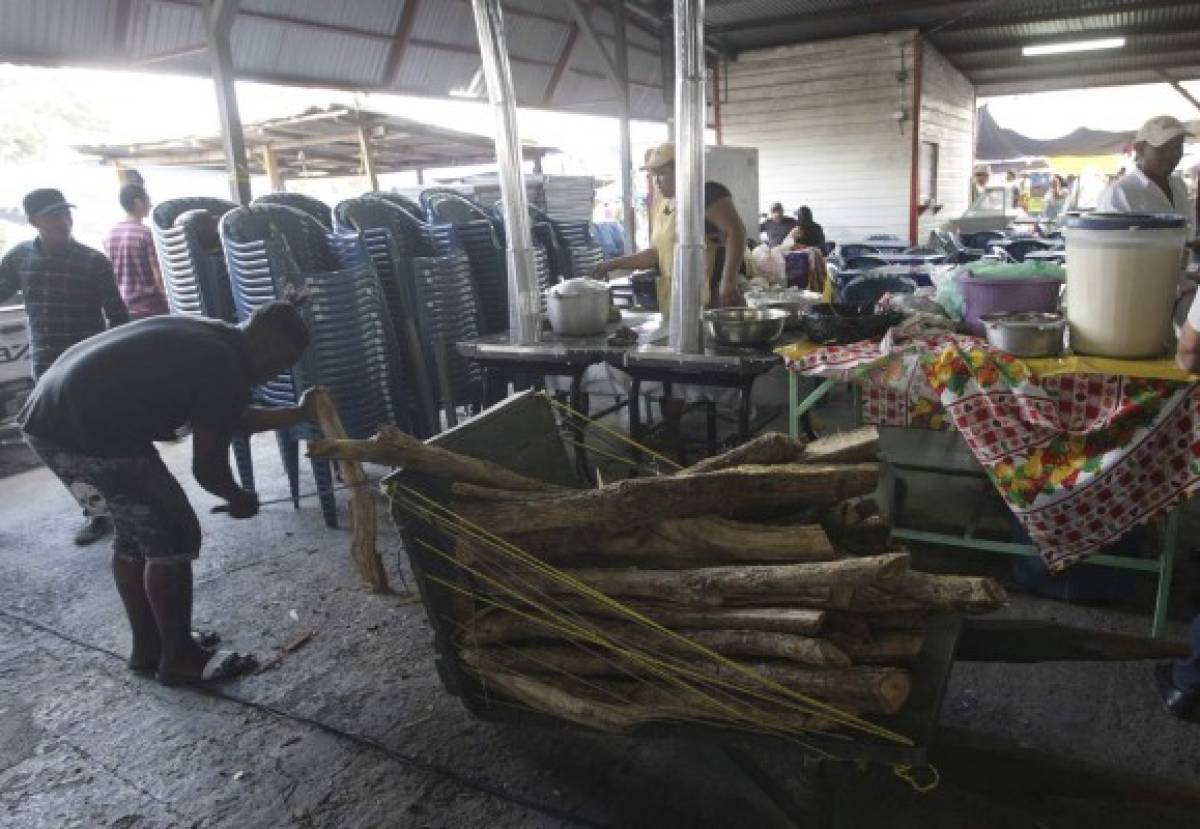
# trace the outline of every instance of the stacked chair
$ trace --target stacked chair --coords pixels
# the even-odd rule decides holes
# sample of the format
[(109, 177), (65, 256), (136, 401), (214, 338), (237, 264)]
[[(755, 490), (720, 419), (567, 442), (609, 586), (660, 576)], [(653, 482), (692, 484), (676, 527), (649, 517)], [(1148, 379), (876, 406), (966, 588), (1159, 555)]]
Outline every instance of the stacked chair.
[[(331, 234), (307, 213), (284, 205), (260, 204), (231, 211), (222, 218), (221, 229), (237, 315), (245, 320), (261, 305), (284, 296), (289, 287), (306, 290), (309, 298), (302, 310), (310, 328), (312, 343), (296, 366), (258, 388), (259, 404), (270, 406), (294, 406), (305, 389), (318, 384), (330, 388), (346, 431), (351, 437), (368, 438), (382, 423), (396, 423), (409, 430), (407, 395), (402, 382), (400, 351), (380, 281), (357, 236)], [(316, 437), (313, 426), (305, 425), (278, 433), (294, 503), (299, 503), (299, 441)], [(326, 524), (337, 526), (337, 513), (328, 461), (312, 460)]]
[(451, 412), (460, 403), (474, 403), (482, 397), (480, 369), (457, 353), (454, 343), (480, 335), (469, 261), (463, 252), (436, 257), (429, 239), (429, 227), (390, 199), (368, 195), (339, 203), (335, 210), (335, 223), (340, 231), (358, 234), (379, 275), (399, 341), (403, 344), (407, 370), (418, 400), (420, 433), (439, 431), (441, 422), (437, 402)]
[[(546, 291), (564, 278), (561, 268), (566, 258), (566, 251), (560, 244), (552, 224), (540, 217), (536, 208), (529, 207), (531, 236), (534, 247), (539, 295), (543, 312), (546, 310)], [(507, 234), (503, 209), (503, 202), (499, 201), (490, 208), (502, 243), (507, 246)]]
[[(206, 317), (233, 323), (237, 321), (227, 268), (216, 229), (222, 216), (238, 206), (232, 202), (206, 197), (174, 199), (159, 203), (153, 211), (151, 225), (170, 310), (174, 314)], [(232, 447), (242, 486), (252, 491), (255, 487), (252, 458), (248, 436), (238, 435), (232, 441)]]
[(384, 200), (406, 212), (419, 222), (423, 223), (427, 222), (427, 215), (424, 208), (420, 203), (401, 194), (379, 191), (373, 191), (363, 195)]
[(431, 189), (422, 192), (421, 201), (428, 214), (430, 239), (437, 256), (448, 256), (460, 251), (465, 252), (470, 264), (470, 273), (478, 306), (481, 333), (486, 335), (504, 332), (508, 329), (508, 292), (505, 250), (490, 216), (479, 205), (455, 192), (442, 189)]
[(284, 205), (303, 211), (314, 219), (328, 231), (333, 229), (332, 212), (329, 206), (317, 199), (300, 193), (277, 192), (260, 196), (252, 202), (253, 205), (268, 204)]
[(590, 221), (554, 221), (555, 228), (562, 242), (569, 252), (572, 272), (573, 277), (589, 277), (597, 265), (604, 260), (604, 251), (595, 236)]

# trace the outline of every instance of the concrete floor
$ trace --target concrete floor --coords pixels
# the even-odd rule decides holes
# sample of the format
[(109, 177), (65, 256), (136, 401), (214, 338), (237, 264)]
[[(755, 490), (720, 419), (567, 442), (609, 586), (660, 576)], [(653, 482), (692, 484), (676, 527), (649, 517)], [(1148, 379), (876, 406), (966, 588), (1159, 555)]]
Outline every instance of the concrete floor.
[[(719, 748), (670, 740), (649, 742), (519, 728), (478, 721), (442, 689), (434, 669), (430, 627), (417, 597), (400, 585), (406, 563), (392, 527), (383, 521), (380, 543), (398, 593), (376, 596), (362, 589), (347, 557), (349, 533), (325, 529), (314, 498), (295, 511), (287, 504), (266, 506), (257, 519), (239, 522), (207, 511), (216, 500), (197, 489), (189, 474), (190, 448), (185, 442), (164, 447), (164, 456), (192, 496), (204, 528), (204, 550), (196, 568), (196, 625), (221, 631), (230, 645), (268, 658), (307, 633), (313, 637), (269, 670), (210, 693), (163, 687), (124, 669), (128, 633), (109, 575), (107, 544), (79, 550), (69, 541), (79, 516), (67, 494), (43, 468), (20, 471), (21, 447), (0, 448), (10, 473), (0, 487), (0, 827), (540, 827), (544, 826), (761, 827), (800, 825), (789, 803), (824, 803), (840, 827), (1195, 827), (1200, 815), (1125, 800), (1118, 788), (1102, 802), (1070, 794), (1045, 796), (958, 785), (951, 767), (937, 791), (919, 795), (885, 769), (863, 769), (824, 800), (812, 796), (810, 768), (791, 747), (759, 753), (757, 760), (782, 787), (772, 801)], [(942, 722), (1117, 773), (1151, 776), (1178, 789), (1193, 786), (1200, 771), (1200, 729), (1171, 720), (1160, 708), (1146, 664), (960, 665), (955, 667)], [(1017, 596), (1006, 613), (1140, 633), (1147, 627), (1146, 608), (1110, 612)], [(254, 442), (260, 493), (264, 502), (287, 493), (273, 438), (259, 437)], [(956, 570), (975, 570), (992, 565), (958, 557)], [(306, 470), (301, 489), (314, 486)]]

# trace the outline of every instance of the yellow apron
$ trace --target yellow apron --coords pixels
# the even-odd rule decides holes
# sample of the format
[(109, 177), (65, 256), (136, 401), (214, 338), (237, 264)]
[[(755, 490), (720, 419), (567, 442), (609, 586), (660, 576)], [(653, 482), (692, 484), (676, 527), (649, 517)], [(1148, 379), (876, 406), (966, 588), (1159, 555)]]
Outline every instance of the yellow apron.
[[(651, 228), (651, 245), (657, 251), (660, 276), (657, 283), (657, 293), (660, 311), (665, 319), (669, 315), (674, 271), (673, 267), (676, 239), (676, 217), (674, 208), (675, 200), (660, 197), (655, 200)], [(703, 307), (707, 308), (710, 304), (710, 280), (714, 265), (717, 248), (716, 242), (706, 236), (705, 245), (705, 273), (702, 298)]]

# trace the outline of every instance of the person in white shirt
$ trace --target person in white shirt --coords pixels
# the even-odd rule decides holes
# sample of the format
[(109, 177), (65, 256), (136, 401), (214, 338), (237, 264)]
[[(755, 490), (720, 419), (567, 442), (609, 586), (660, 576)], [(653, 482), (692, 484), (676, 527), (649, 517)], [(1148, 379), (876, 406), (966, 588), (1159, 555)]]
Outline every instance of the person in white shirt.
[(1187, 222), (1190, 239), (1196, 234), (1195, 208), (1188, 196), (1187, 189), (1181, 177), (1173, 174), (1182, 157), (1185, 137), (1194, 136), (1179, 120), (1169, 116), (1158, 116), (1147, 121), (1137, 133), (1134, 144), (1136, 165), (1134, 170), (1108, 186), (1101, 195), (1097, 205), (1097, 212), (1120, 213), (1171, 213), (1183, 216)]

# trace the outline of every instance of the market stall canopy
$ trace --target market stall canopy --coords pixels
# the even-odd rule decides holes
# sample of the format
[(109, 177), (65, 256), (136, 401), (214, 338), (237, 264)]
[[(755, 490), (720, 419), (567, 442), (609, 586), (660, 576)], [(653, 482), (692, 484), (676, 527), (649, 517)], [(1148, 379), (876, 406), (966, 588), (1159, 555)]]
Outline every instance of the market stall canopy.
[[(376, 173), (495, 163), (495, 149), (492, 137), (447, 129), (406, 118), (341, 106), (333, 106), (323, 109), (311, 109), (299, 115), (244, 125), (244, 131), (252, 174), (266, 174), (263, 149), (270, 146), (283, 178), (320, 176), (331, 177), (363, 174), (359, 129), (361, 125), (369, 139)], [(226, 166), (220, 135), (215, 135), (144, 143), (76, 147), (80, 152), (123, 167), (152, 166), (175, 166), (219, 170)], [(527, 160), (536, 160), (558, 150), (524, 141), (523, 154)]]
[(1081, 127), (1066, 135), (1052, 139), (1035, 139), (999, 125), (991, 114), (986, 105), (977, 109), (976, 149), (975, 158), (982, 160), (1001, 160), (1036, 157), (1073, 156), (1089, 156), (1119, 154), (1129, 149), (1137, 131), (1109, 132), (1089, 129)]
[[(1192, 0), (766, 0), (710, 0), (706, 5), (707, 46), (732, 58), (744, 50), (909, 29), (919, 31), (974, 83), (980, 96), (1200, 78), (1200, 4)], [(231, 34), (232, 63), (238, 78), (279, 84), (440, 96), (481, 97), (480, 58), (469, 0), (242, 0), (237, 6)], [(209, 76), (201, 0), (5, 0), (0, 3), (0, 60), (39, 65), (89, 65)], [(607, 55), (600, 54), (565, 0), (505, 0), (503, 7), (516, 96), (519, 105), (614, 115), (620, 110), (607, 69), (614, 55), (612, 0), (575, 0)], [(663, 43), (671, 44), (670, 1), (627, 0), (631, 113), (634, 118), (663, 120)], [(1124, 47), (1111, 51), (1026, 58), (1021, 47), (1106, 37), (1125, 37)]]

